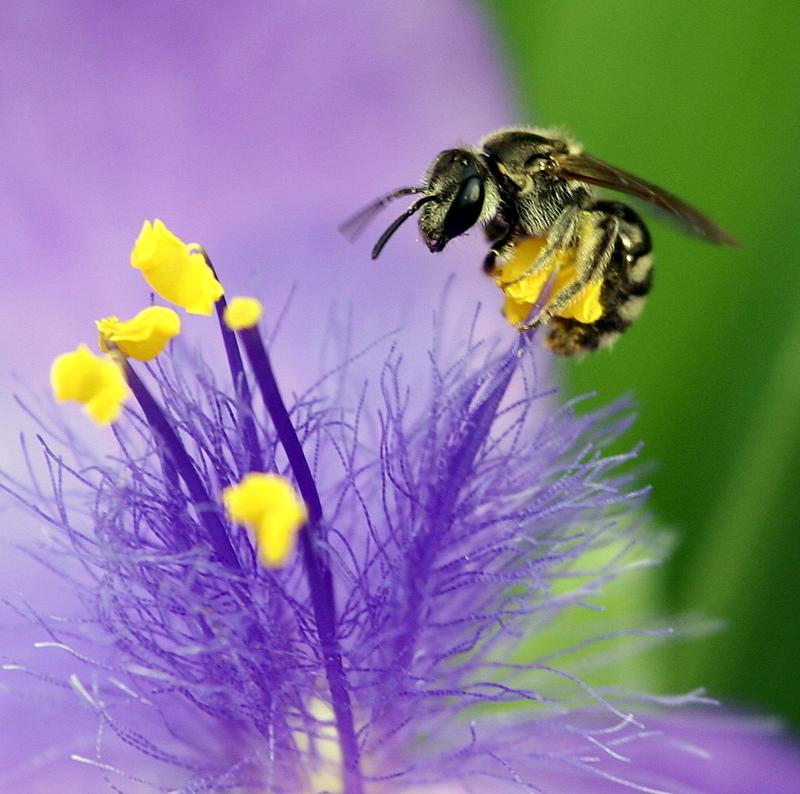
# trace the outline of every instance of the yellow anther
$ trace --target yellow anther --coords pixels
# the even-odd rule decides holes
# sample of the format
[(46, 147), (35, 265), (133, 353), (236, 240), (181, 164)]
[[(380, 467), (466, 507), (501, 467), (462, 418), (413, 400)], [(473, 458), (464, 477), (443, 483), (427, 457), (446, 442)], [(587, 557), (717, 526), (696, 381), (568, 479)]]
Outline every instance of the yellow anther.
[(261, 563), (266, 567), (275, 568), (284, 565), (292, 553), (297, 533), (307, 520), (307, 509), (288, 479), (279, 475), (255, 472), (247, 475), (237, 484), (223, 489), (223, 501), (230, 519), (253, 529)]
[(79, 345), (74, 351), (58, 356), (52, 364), (50, 376), (52, 386), (56, 399), (61, 402), (71, 400), (82, 403), (87, 414), (99, 425), (107, 425), (117, 419), (123, 404), (129, 395), (129, 389), (119, 365), (108, 357), (99, 357), (92, 353), (86, 345)]
[(130, 320), (121, 322), (117, 317), (112, 316), (96, 321), (101, 349), (108, 352), (111, 343), (121, 350), (126, 356), (141, 361), (147, 361), (157, 356), (180, 331), (181, 325), (180, 318), (174, 310), (159, 306), (152, 306), (143, 310)]
[(235, 331), (254, 327), (259, 321), (263, 312), (262, 304), (257, 299), (250, 297), (234, 297), (227, 306), (224, 313), (224, 320), (228, 327)]
[(160, 219), (153, 222), (145, 221), (131, 253), (131, 265), (140, 270), (150, 287), (164, 299), (184, 308), (189, 313), (207, 315), (212, 313), (216, 302), (224, 293), (222, 285), (217, 281), (202, 252), (202, 248), (196, 244), (186, 244), (169, 230)]

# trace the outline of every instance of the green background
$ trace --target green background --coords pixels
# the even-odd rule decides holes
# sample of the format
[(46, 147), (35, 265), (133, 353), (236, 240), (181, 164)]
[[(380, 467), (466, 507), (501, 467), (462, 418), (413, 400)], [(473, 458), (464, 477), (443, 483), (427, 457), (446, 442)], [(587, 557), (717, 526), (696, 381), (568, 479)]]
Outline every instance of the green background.
[(665, 649), (647, 673), (652, 680), (655, 666), (664, 687), (687, 689), (702, 685), (729, 704), (749, 705), (781, 716), (800, 729), (799, 529), (800, 487), (800, 182), (798, 130), (800, 119), (800, 4), (785, 2), (535, 2), (531, 0), (485, 2), (526, 123), (567, 127), (594, 154), (671, 190), (709, 213), (741, 242), (738, 249), (718, 248), (687, 236), (650, 214), (655, 250), (655, 285), (642, 318), (612, 351), (563, 365), (563, 376), (571, 392), (599, 391), (604, 402), (622, 393), (634, 393), (641, 410), (635, 433), (647, 443), (643, 459), (656, 462), (652, 505), (660, 524), (677, 529), (679, 543), (671, 563), (662, 570), (664, 593), (674, 614), (721, 617), (728, 625), (722, 632)]

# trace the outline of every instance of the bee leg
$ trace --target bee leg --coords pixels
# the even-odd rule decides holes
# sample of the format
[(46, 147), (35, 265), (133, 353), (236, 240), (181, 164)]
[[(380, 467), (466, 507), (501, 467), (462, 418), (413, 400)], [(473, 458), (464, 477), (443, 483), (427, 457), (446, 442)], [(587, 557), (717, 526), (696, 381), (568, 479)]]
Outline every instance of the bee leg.
[(581, 227), (576, 255), (576, 264), (579, 277), (553, 297), (534, 317), (517, 328), (522, 331), (535, 327), (563, 310), (585, 286), (602, 278), (614, 252), (619, 232), (619, 218), (606, 213), (595, 213), (587, 212)]
[(510, 226), (515, 225), (507, 220), (502, 213), (499, 212), (487, 221), (484, 227), (484, 232), (487, 242), (491, 244), (498, 240), (506, 234)]
[(563, 210), (554, 223), (548, 235), (545, 245), (530, 267), (522, 275), (507, 283), (506, 287), (522, 281), (527, 278), (540, 272), (548, 267), (559, 250), (569, 246), (576, 237), (583, 210), (577, 205), (569, 205)]
[(504, 250), (520, 233), (520, 227), (516, 224), (511, 224), (506, 227), (501, 236), (497, 237), (492, 240), (492, 245), (483, 262), (483, 271), (488, 275), (492, 275), (496, 267), (498, 257), (501, 256)]

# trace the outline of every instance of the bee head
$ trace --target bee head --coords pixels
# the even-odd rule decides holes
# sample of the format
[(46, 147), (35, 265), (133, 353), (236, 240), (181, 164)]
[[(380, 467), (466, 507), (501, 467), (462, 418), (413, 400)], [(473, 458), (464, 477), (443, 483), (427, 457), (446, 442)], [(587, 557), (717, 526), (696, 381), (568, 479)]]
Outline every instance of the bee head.
[(420, 196), (410, 207), (390, 224), (373, 247), (372, 258), (377, 258), (390, 238), (406, 220), (419, 212), (419, 227), (427, 247), (434, 252), (442, 251), (449, 240), (464, 233), (477, 222), (491, 217), (496, 209), (499, 199), (487, 168), (477, 155), (466, 149), (451, 149), (443, 152), (433, 161), (420, 186), (399, 188), (374, 201), (343, 224), (340, 229), (351, 237), (357, 235), (375, 214), (389, 203), (400, 197), (415, 194)]
[(441, 252), (450, 240), (464, 233), (480, 219), (484, 208), (485, 193), (488, 176), (485, 166), (471, 151), (463, 149), (453, 149), (442, 152), (432, 163), (423, 181), (423, 193), (432, 199), (420, 207), (419, 228), (428, 249), (433, 252)]

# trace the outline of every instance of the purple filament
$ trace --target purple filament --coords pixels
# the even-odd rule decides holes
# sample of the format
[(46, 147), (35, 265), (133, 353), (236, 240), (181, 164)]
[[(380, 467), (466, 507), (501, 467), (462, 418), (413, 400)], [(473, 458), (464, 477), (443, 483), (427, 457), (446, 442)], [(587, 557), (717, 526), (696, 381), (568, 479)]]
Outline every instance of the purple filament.
[(336, 611), (332, 573), (315, 540), (316, 535), (322, 535), (322, 507), (314, 478), (280, 392), (267, 351), (257, 327), (252, 327), (238, 332), (242, 341), (264, 401), (295, 476), (298, 488), (309, 509), (309, 520), (300, 535), (300, 543), (315, 615), (341, 748), (344, 784), (347, 794), (361, 794), (363, 789), (359, 766), (359, 750), (355, 732), (351, 701), (344, 670), (336, 629)]
[[(226, 298), (222, 295), (215, 305), (216, 313), (235, 390), (240, 403), (239, 410), (244, 442), (248, 453), (250, 469), (254, 471), (260, 470), (262, 466), (262, 454), (255, 423), (252, 413), (252, 399), (235, 333), (229, 329), (224, 320), (224, 313), (227, 306)], [(204, 249), (203, 254), (206, 263), (217, 279), (217, 273)]]
[(210, 542), (218, 558), (228, 569), (238, 571), (241, 567), (224, 526), (193, 464), (184, 447), (161, 408), (128, 362), (123, 359), (126, 379), (149, 424), (155, 433), (161, 438), (170, 460), (178, 475), (185, 484), (201, 522), (205, 528)]
[[(192, 461), (161, 408), (126, 359), (122, 358), (126, 379), (150, 426), (161, 439), (167, 452), (165, 467), (169, 477), (177, 485), (175, 474), (185, 483), (197, 514), (206, 531), (215, 553), (224, 566), (238, 574), (242, 572), (242, 568), (224, 526), (212, 504)], [(252, 643), (260, 645), (265, 642), (264, 632), (255, 620), (247, 620), (247, 636)], [(252, 600), (247, 584), (243, 582), (232, 582), (233, 590), (243, 603), (250, 604)], [(263, 688), (261, 680), (257, 680), (268, 706), (271, 694)], [(207, 627), (203, 625), (204, 632), (208, 633)]]

